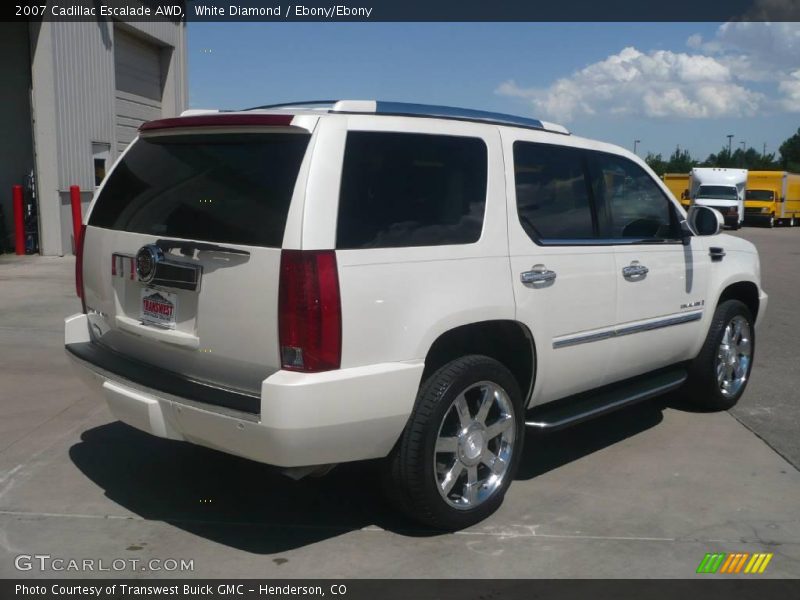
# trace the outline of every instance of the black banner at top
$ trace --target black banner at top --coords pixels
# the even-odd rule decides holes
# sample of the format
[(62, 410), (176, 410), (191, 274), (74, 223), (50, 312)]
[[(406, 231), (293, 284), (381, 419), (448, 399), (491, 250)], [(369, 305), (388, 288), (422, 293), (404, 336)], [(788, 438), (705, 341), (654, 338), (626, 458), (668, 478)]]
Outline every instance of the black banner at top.
[(572, 21), (615, 22), (661, 21), (674, 22), (772, 21), (800, 21), (800, 0), (670, 0), (663, 2), (639, 0), (328, 0), (191, 0), (187, 2), (176, 0), (29, 0), (13, 0), (1, 7), (2, 21), (91, 21), (101, 19), (114, 19), (132, 21), (309, 22), (558, 22)]

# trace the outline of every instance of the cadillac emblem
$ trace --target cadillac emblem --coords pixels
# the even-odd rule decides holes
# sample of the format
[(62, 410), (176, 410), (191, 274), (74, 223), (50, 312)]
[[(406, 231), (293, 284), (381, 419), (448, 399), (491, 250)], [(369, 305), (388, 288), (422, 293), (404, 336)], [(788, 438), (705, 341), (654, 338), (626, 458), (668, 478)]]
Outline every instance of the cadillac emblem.
[(157, 246), (153, 244), (149, 244), (142, 247), (137, 253), (135, 259), (136, 271), (139, 281), (146, 283), (152, 281), (156, 274), (157, 264), (163, 260), (163, 251)]

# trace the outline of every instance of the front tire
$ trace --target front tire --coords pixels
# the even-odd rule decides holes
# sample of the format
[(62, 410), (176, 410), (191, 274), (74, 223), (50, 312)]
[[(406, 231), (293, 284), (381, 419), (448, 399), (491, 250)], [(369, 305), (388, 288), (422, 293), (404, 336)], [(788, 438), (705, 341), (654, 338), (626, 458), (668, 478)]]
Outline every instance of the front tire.
[(412, 519), (438, 529), (453, 530), (468, 527), (488, 517), (500, 506), (517, 469), (524, 439), (523, 399), (516, 380), (507, 368), (497, 361), (486, 356), (472, 355), (457, 359), (440, 368), (421, 384), (415, 408), (401, 437), (388, 460), (384, 481), (389, 499)]
[(726, 410), (732, 408), (743, 394), (750, 376), (755, 350), (755, 335), (754, 322), (751, 312), (745, 304), (737, 300), (726, 300), (717, 306), (703, 347), (698, 355), (690, 364), (686, 390), (691, 401), (699, 407), (714, 410)]

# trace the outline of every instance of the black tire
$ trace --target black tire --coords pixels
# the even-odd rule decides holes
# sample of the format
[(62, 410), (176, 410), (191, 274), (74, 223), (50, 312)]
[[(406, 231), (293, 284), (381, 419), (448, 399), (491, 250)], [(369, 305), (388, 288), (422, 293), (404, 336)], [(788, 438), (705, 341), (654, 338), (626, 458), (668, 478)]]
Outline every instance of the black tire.
[[(491, 515), (502, 503), (504, 495), (515, 475), (522, 452), (524, 437), (524, 419), (523, 400), (517, 381), (506, 367), (494, 359), (479, 355), (469, 355), (448, 363), (429, 376), (420, 386), (414, 410), (400, 439), (388, 458), (384, 474), (384, 484), (388, 499), (413, 520), (441, 530), (458, 530), (472, 525)], [(514, 420), (509, 428), (514, 430), (512, 450), (508, 465), (496, 489), (485, 499), (472, 508), (456, 508), (445, 501), (439, 490), (434, 462), (436, 444), (443, 422), (452, 417), (451, 410), (457, 397), (480, 382), (489, 382), (504, 391), (514, 414)], [(475, 417), (477, 410), (470, 406), (470, 415)], [(486, 441), (486, 448), (494, 442)]]
[[(691, 402), (700, 408), (714, 410), (727, 410), (734, 406), (744, 392), (748, 383), (756, 350), (755, 330), (752, 314), (745, 304), (737, 300), (726, 300), (718, 305), (714, 313), (707, 337), (699, 354), (689, 365), (689, 375), (685, 389)], [(726, 327), (737, 317), (743, 317), (749, 326), (750, 352), (744, 380), (735, 393), (723, 393), (717, 378), (718, 356)]]

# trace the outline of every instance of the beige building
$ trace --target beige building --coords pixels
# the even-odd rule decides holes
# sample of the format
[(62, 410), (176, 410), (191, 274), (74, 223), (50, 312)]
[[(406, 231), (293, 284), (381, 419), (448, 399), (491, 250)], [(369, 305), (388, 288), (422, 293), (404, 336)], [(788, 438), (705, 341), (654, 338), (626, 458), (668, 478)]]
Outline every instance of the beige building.
[(61, 255), (73, 252), (72, 227), (69, 194), (70, 185), (80, 186), (84, 211), (103, 172), (133, 138), (139, 125), (151, 119), (178, 115), (187, 105), (186, 32), (185, 23), (97, 21), (86, 22), (0, 23), (0, 79), (3, 83), (0, 96), (0, 199), (6, 223), (6, 248), (12, 243), (12, 184), (25, 184), (27, 175), (33, 173), (38, 208), (39, 248), (43, 255)]

